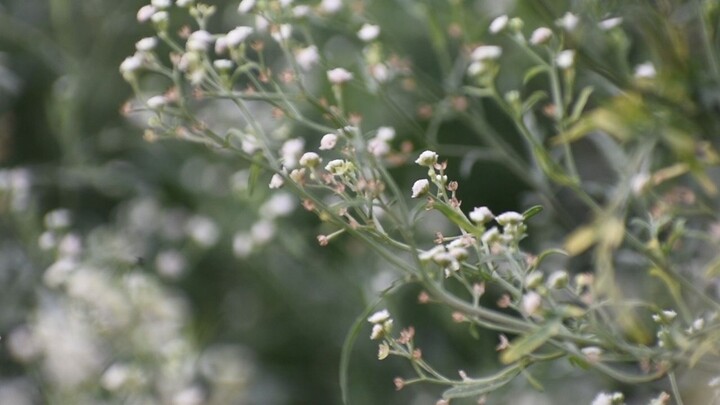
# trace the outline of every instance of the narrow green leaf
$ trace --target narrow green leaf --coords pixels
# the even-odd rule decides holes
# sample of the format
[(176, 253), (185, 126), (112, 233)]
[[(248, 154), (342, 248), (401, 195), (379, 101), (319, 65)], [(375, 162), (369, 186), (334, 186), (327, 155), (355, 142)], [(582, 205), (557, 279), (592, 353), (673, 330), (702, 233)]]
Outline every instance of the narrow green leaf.
[(579, 119), (588, 101), (590, 96), (594, 90), (592, 86), (587, 86), (581, 91), (573, 107), (571, 114), (569, 118), (570, 122), (574, 122)]
[(557, 318), (550, 321), (533, 332), (516, 339), (511, 343), (510, 347), (501, 354), (500, 359), (502, 363), (509, 364), (514, 362), (531, 353), (540, 347), (559, 332), (561, 325), (561, 320)]
[(248, 196), (252, 195), (259, 179), (262, 171), (262, 167), (257, 163), (253, 162), (250, 167), (250, 171), (248, 181), (248, 188), (247, 190)]
[(435, 200), (433, 206), (437, 210), (441, 212), (447, 218), (459, 227), (467, 232), (473, 233), (477, 231), (477, 228), (468, 220), (466, 216), (454, 208), (450, 206), (443, 201)]
[(549, 249), (540, 253), (535, 261), (534, 268), (538, 268), (541, 263), (549, 256), (553, 254), (558, 254), (566, 256), (568, 256), (567, 252), (561, 249)]
[(523, 114), (530, 110), (539, 102), (547, 97), (546, 92), (542, 91), (533, 92), (523, 103), (522, 110)]
[(526, 221), (543, 211), (543, 206), (539, 205), (535, 205), (526, 210), (522, 215), (523, 215), (523, 220)]
[(493, 96), (493, 92), (489, 89), (480, 88), (476, 87), (465, 86), (463, 89), (465, 93), (471, 96), (482, 98), (489, 97)]
[(547, 66), (543, 65), (537, 65), (527, 70), (523, 78), (523, 84), (526, 84), (536, 76), (548, 70)]

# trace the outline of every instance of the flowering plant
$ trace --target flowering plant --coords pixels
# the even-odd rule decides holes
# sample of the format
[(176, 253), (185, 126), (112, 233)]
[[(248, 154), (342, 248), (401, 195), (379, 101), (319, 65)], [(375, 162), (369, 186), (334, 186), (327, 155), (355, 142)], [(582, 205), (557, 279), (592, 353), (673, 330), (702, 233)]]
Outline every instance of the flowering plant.
[[(253, 183), (264, 177), (271, 189), (286, 189), (324, 224), (317, 240), (323, 247), (346, 235), (361, 241), (394, 266), (400, 276), (387, 293), (407, 284), (421, 285), (420, 301), (448, 308), (454, 321), (497, 332), (500, 369), (484, 377), (449, 376), (432, 366), (416, 343), (416, 329), (409, 326), (396, 333), (390, 312), (370, 306), (352, 328), (345, 345), (341, 381), (346, 391), (349, 352), (368, 318), (371, 339), (379, 341), (379, 359), (395, 356), (408, 360), (415, 377), (395, 379), (397, 389), (421, 382), (446, 386), (439, 404), (461, 397), (486, 398), (521, 376), (540, 391), (544, 384), (530, 372), (564, 358), (576, 369), (591, 369), (625, 384), (643, 384), (666, 378), (668, 383), (652, 394), (654, 403), (683, 400), (677, 372), (717, 374), (718, 332), (717, 259), (716, 164), (717, 103), (694, 78), (720, 87), (716, 36), (717, 7), (708, 2), (695, 8), (674, 4), (652, 7), (641, 17), (634, 8), (599, 4), (563, 14), (537, 2), (551, 22), (528, 29), (523, 19), (503, 14), (473, 25), (464, 16), (468, 4), (455, 0), (437, 6), (398, 0), (398, 8), (431, 28), (426, 39), (440, 73), (436, 82), (397, 46), (381, 21), (372, 17), (373, 3), (325, 0), (313, 6), (286, 0), (242, 0), (230, 28), (215, 28), (218, 7), (195, 2), (155, 0), (138, 11), (138, 21), (152, 25), (155, 35), (138, 41), (136, 53), (123, 61), (119, 70), (136, 92), (125, 112), (147, 116), (146, 140), (183, 139), (235, 154), (249, 163)], [(479, 161), (493, 161), (530, 187), (525, 210), (496, 212), (485, 204), (463, 206), (461, 190), (477, 181), (471, 168)], [(635, 23), (661, 26), (671, 49), (665, 53), (663, 40), (638, 37), (632, 29)], [(443, 124), (462, 123), (459, 143), (445, 142)], [(698, 63), (687, 64), (689, 36), (699, 38)], [(600, 392), (592, 403), (623, 403), (623, 394)], [(632, 40), (657, 52), (630, 52)], [(685, 17), (686, 27), (665, 19), (667, 13)], [(522, 67), (505, 74), (510, 55)], [(517, 148), (506, 132), (517, 135), (523, 146)], [(423, 175), (406, 182), (408, 170)], [(460, 158), (460, 171), (454, 165), (449, 156)], [(505, 123), (490, 118), (501, 112)]]

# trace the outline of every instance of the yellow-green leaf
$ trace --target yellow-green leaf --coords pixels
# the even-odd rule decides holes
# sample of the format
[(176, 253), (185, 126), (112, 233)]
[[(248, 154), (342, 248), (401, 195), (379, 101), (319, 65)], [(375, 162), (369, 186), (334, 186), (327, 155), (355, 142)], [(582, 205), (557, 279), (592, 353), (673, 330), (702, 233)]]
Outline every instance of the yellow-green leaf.
[(533, 352), (559, 333), (561, 326), (561, 320), (558, 318), (550, 321), (536, 330), (521, 337), (516, 339), (511, 343), (510, 347), (501, 354), (500, 359), (502, 363), (507, 364), (512, 363)]

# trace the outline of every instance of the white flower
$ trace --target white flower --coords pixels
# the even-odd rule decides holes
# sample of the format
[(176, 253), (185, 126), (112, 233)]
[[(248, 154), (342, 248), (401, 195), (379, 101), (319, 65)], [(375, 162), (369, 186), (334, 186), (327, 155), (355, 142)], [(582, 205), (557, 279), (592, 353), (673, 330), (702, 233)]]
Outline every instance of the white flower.
[(214, 40), (212, 35), (208, 32), (204, 30), (199, 30), (194, 32), (189, 36), (186, 44), (186, 48), (190, 51), (200, 51), (202, 52), (207, 51), (210, 45)]
[(152, 6), (158, 9), (163, 9), (168, 8), (172, 5), (171, 0), (152, 0), (151, 3)]
[(159, 274), (170, 279), (176, 279), (183, 274), (187, 267), (187, 260), (183, 254), (176, 250), (166, 250), (159, 253), (156, 257), (155, 262), (155, 266)]
[(253, 224), (250, 230), (250, 234), (254, 243), (262, 245), (270, 241), (274, 236), (276, 232), (276, 228), (275, 224), (271, 220), (263, 219)]
[(378, 137), (374, 137), (368, 141), (367, 150), (372, 154), (377, 157), (381, 157), (386, 155), (390, 152), (391, 148), (388, 142)]
[(177, 0), (176, 3), (177, 6), (183, 8), (191, 6), (193, 4), (194, 0)]
[(579, 22), (579, 18), (574, 13), (566, 12), (562, 18), (557, 21), (557, 25), (563, 28), (568, 31), (573, 31), (577, 26)]
[(332, 14), (336, 13), (341, 10), (343, 5), (342, 0), (322, 0), (320, 7), (321, 10), (327, 13)]
[(274, 174), (271, 179), (269, 186), (270, 189), (277, 189), (283, 186), (284, 182), (284, 181), (283, 177), (279, 174)]
[(145, 22), (149, 20), (155, 13), (157, 11), (154, 6), (149, 5), (145, 5), (138, 10), (136, 18), (137, 18), (138, 22)]
[(595, 398), (592, 403), (592, 405), (616, 405), (623, 404), (625, 399), (623, 393), (619, 392), (610, 393), (600, 392)]
[(533, 31), (530, 38), (530, 43), (534, 45), (538, 45), (547, 43), (550, 39), (552, 37), (553, 33), (549, 28), (545, 27), (540, 27)]
[(427, 193), (430, 189), (429, 182), (427, 179), (420, 179), (415, 182), (412, 187), (412, 198), (416, 198), (421, 196)]
[(331, 70), (327, 71), (327, 76), (329, 81), (333, 84), (340, 84), (344, 83), (353, 79), (353, 74), (345, 69), (341, 68), (336, 68)]
[(582, 348), (581, 351), (586, 357), (589, 361), (593, 362), (597, 362), (600, 358), (601, 354), (602, 356), (603, 351), (602, 349), (596, 346), (587, 346), (589, 347)]
[(296, 60), (297, 64), (304, 70), (307, 71), (311, 69), (311, 67), (318, 63), (320, 56), (317, 46), (312, 45), (305, 48), (298, 50), (295, 55)]
[(506, 15), (501, 15), (493, 20), (490, 25), (489, 28), (490, 33), (495, 34), (499, 33), (504, 30), (507, 26), (509, 19), (510, 18)]
[(255, 20), (255, 28), (260, 32), (265, 32), (270, 25), (270, 21), (269, 21), (264, 17), (260, 15), (256, 15)]
[(129, 378), (131, 373), (130, 369), (127, 365), (116, 363), (110, 366), (102, 375), (100, 381), (100, 385), (105, 389), (109, 391), (115, 391), (122, 387)]
[(381, 83), (386, 82), (390, 77), (390, 72), (387, 66), (381, 63), (378, 63), (370, 66), (369, 71), (370, 75), (377, 81)]
[(310, 14), (311, 9), (309, 6), (305, 5), (297, 5), (299, 6), (295, 6), (292, 10), (292, 13), (294, 17), (299, 18), (304, 17)]
[(252, 237), (247, 233), (239, 232), (234, 235), (233, 240), (233, 253), (236, 257), (241, 259), (249, 256), (252, 252), (254, 245)]
[(372, 328), (372, 329), (370, 337), (371, 340), (376, 340), (381, 338), (384, 334), (384, 330), (383, 325), (379, 324), (374, 324)]
[(567, 69), (573, 66), (575, 58), (575, 50), (563, 50), (557, 55), (556, 60), (557, 66), (563, 69)]
[(415, 163), (421, 166), (432, 167), (434, 166), (438, 159), (438, 154), (435, 152), (430, 150), (426, 150), (419, 155), (418, 159), (415, 160)]
[(366, 22), (357, 33), (358, 38), (365, 42), (369, 42), (377, 38), (380, 33), (380, 27), (377, 25), (367, 24)]
[(255, 6), (256, 0), (242, 0), (239, 4), (238, 9), (238, 13), (243, 14), (245, 14), (249, 12)]
[(478, 75), (482, 73), (486, 70), (487, 66), (485, 63), (479, 61), (475, 61), (470, 64), (468, 68), (468, 73), (470, 76), (474, 76)]
[(230, 70), (233, 66), (233, 62), (231, 60), (225, 59), (219, 59), (214, 61), (213, 60), (213, 65), (217, 70), (222, 71), (226, 71)]
[(597, 395), (594, 399), (591, 405), (612, 405), (612, 394), (603, 392), (601, 392), (597, 394)]
[(157, 109), (167, 104), (167, 98), (161, 95), (157, 95), (152, 97), (147, 100), (147, 106), (152, 109)]
[(517, 224), (522, 223), (524, 218), (519, 212), (509, 211), (504, 213), (497, 216), (496, 219), (499, 225), (505, 226), (511, 224)]
[(229, 47), (233, 48), (239, 46), (248, 36), (252, 34), (254, 28), (247, 26), (239, 26), (228, 32), (225, 38), (225, 44)]
[(391, 127), (380, 127), (377, 132), (376, 137), (381, 140), (389, 142), (389, 141), (393, 140), (396, 134), (395, 129)]
[(622, 17), (613, 17), (615, 18), (610, 18), (603, 20), (598, 23), (598, 27), (603, 30), (610, 30), (621, 25), (623, 21)]
[(470, 212), (469, 217), (473, 222), (480, 224), (484, 224), (488, 222), (494, 218), (494, 216), (488, 207), (483, 206), (481, 207), (476, 207)]
[(548, 277), (547, 286), (550, 288), (555, 289), (559, 289), (563, 288), (567, 285), (569, 281), (569, 277), (567, 272), (560, 270), (554, 272)]
[(272, 38), (277, 42), (280, 43), (290, 38), (292, 33), (292, 25), (288, 24), (282, 24), (276, 29), (274, 29), (271, 33)]
[(471, 59), (475, 61), (481, 61), (498, 59), (502, 54), (502, 48), (498, 46), (488, 45), (484, 45), (476, 48), (472, 51), (471, 55)]
[(120, 66), (119, 71), (125, 76), (130, 75), (143, 66), (143, 57), (137, 53), (124, 59)]
[(153, 37), (147, 37), (140, 40), (136, 43), (136, 47), (137, 51), (142, 52), (148, 52), (154, 49), (157, 45), (157, 38)]
[(318, 154), (314, 152), (307, 152), (303, 154), (299, 160), (299, 164), (304, 167), (313, 168), (322, 162), (322, 160)]
[(153, 23), (159, 24), (166, 23), (169, 19), (169, 14), (165, 11), (160, 11), (153, 14), (150, 19), (151, 19)]
[(481, 237), (482, 242), (483, 242), (488, 245), (501, 241), (501, 235), (497, 227), (493, 227), (486, 231), (485, 231)]
[(277, 192), (272, 195), (272, 197), (262, 204), (259, 210), (261, 216), (266, 219), (274, 219), (280, 217), (287, 216), (295, 210), (296, 206), (296, 200), (292, 195), (286, 192)]
[(282, 7), (284, 8), (292, 4), (293, 2), (293, 0), (280, 0), (279, 2), (281, 6)]
[(542, 304), (542, 298), (537, 292), (531, 291), (523, 295), (521, 302), (521, 306), (524, 312), (529, 315), (532, 315), (538, 312)]
[(354, 169), (355, 166), (350, 162), (340, 159), (336, 159), (331, 161), (325, 166), (325, 170), (336, 176), (341, 176)]
[(389, 319), (390, 319), (390, 314), (388, 310), (387, 309), (383, 309), (374, 313), (369, 317), (367, 319), (368, 322), (375, 324), (379, 324), (383, 323)]
[(285, 167), (292, 169), (296, 167), (299, 159), (303, 152), (305, 142), (303, 138), (296, 138), (285, 141), (280, 150), (281, 160)]
[(220, 236), (220, 230), (217, 224), (211, 219), (207, 217), (198, 215), (190, 218), (186, 224), (186, 232), (194, 242), (203, 247), (211, 247), (217, 242)]
[(45, 225), (48, 229), (58, 229), (67, 228), (71, 224), (72, 220), (72, 215), (70, 210), (64, 208), (60, 208), (51, 211), (47, 213), (44, 217), (44, 221)]
[(651, 79), (655, 77), (657, 73), (654, 65), (650, 62), (646, 62), (637, 66), (636, 67), (634, 73), (635, 78), (642, 79)]
[(335, 134), (329, 133), (323, 136), (320, 142), (320, 146), (319, 149), (322, 150), (331, 150), (336, 146), (338, 137)]

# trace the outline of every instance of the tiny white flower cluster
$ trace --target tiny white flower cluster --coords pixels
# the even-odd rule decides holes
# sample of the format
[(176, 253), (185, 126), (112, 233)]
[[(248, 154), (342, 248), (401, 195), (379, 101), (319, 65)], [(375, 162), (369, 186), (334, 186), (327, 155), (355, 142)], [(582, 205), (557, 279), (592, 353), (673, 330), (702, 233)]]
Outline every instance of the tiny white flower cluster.
[(624, 404), (624, 395), (620, 392), (608, 393), (604, 392), (600, 392), (594, 399), (591, 405), (619, 405)]
[(384, 309), (374, 313), (366, 320), (373, 325), (370, 337), (371, 340), (377, 340), (382, 338), (387, 335), (392, 331), (393, 321), (388, 310)]

